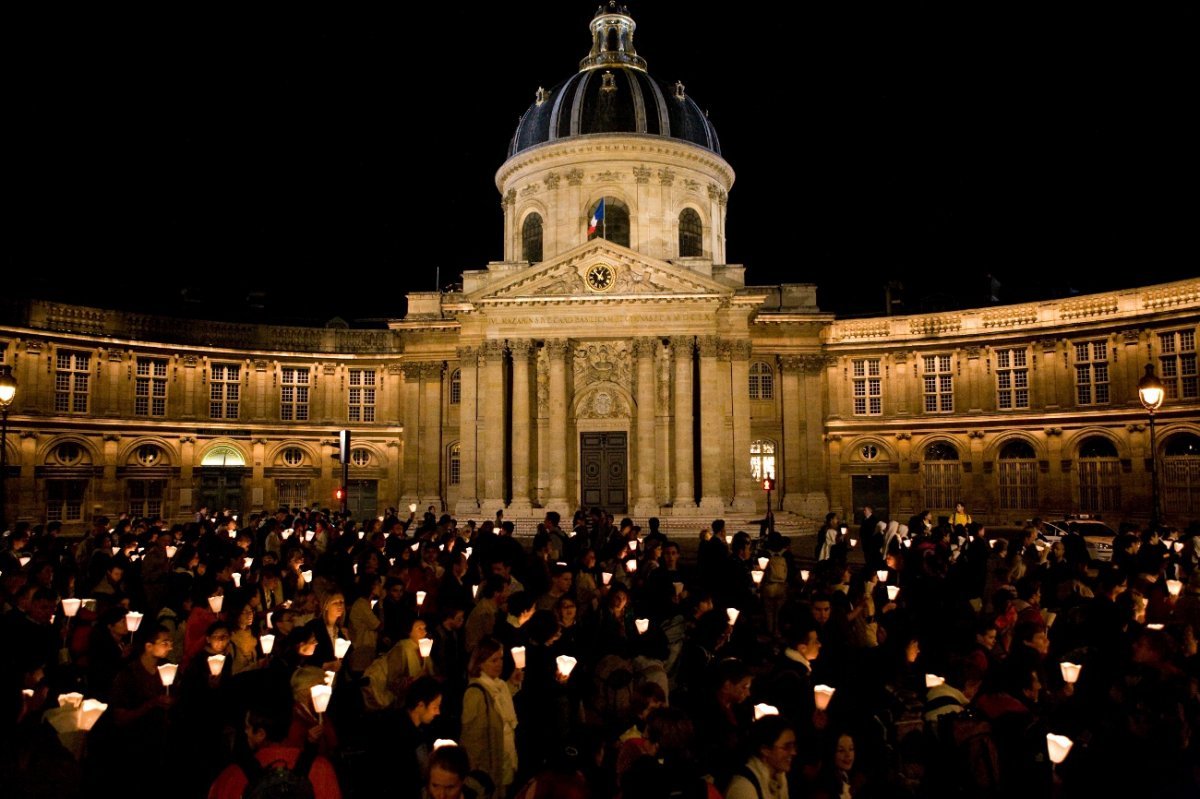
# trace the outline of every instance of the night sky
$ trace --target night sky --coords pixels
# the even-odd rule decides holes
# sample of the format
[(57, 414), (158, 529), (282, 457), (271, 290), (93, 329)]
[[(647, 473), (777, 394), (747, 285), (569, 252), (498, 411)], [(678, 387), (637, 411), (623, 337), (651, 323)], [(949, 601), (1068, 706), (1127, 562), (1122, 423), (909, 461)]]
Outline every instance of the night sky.
[[(501, 257), (502, 216), (493, 180), (518, 119), (540, 85), (549, 88), (574, 73), (587, 50), (594, 2), (407, 5), (383, 17), (278, 5), (274, 14), (208, 5), (137, 15), (94, 14), (11, 21), (4, 38), (11, 60), (6, 101), (9, 294), (200, 317), (317, 323), (334, 316), (360, 321), (400, 315), (405, 291), (450, 283), (463, 271)], [(683, 80), (690, 95), (710, 113), (738, 179), (730, 195), (728, 260), (747, 265), (750, 283), (816, 282), (822, 307), (843, 314), (879, 313), (887, 280), (902, 281), (906, 311), (987, 304), (988, 273), (997, 277), (1003, 302), (1151, 283), (1200, 275), (1196, 250), (1197, 174), (1191, 10), (1133, 6), (1062, 9), (958, 3), (841, 3), (782, 11), (765, 3), (706, 4), (633, 2), (637, 48), (659, 81)]]

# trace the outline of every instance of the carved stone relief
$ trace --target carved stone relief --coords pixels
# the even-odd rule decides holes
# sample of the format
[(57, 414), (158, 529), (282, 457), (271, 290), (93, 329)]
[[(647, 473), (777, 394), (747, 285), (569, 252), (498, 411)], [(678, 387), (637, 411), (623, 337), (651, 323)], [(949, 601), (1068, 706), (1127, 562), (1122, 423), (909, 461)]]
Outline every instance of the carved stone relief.
[(577, 388), (601, 382), (612, 382), (627, 389), (631, 389), (631, 353), (627, 342), (605, 342), (593, 344), (582, 344), (574, 350), (574, 381)]

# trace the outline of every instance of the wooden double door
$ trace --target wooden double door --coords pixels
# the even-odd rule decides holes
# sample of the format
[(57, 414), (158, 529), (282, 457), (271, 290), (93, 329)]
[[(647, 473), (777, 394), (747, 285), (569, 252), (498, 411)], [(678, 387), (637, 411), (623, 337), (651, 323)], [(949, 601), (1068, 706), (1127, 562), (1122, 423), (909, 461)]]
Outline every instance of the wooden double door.
[(612, 432), (585, 432), (580, 434), (580, 465), (582, 506), (589, 508), (597, 507), (614, 514), (626, 513), (628, 506), (628, 436), (625, 431)]

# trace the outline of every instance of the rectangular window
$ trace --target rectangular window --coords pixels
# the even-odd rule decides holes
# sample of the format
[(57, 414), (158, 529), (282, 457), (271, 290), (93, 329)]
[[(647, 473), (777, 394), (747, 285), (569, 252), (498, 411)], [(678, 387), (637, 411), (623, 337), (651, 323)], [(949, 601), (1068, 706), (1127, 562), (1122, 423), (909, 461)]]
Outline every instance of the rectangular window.
[(953, 378), (950, 355), (923, 355), (923, 371), (924, 409), (926, 413), (953, 413)]
[(309, 417), (309, 390), (310, 370), (290, 367), (281, 368), (281, 403), (280, 418), (284, 421), (307, 421)]
[(1004, 410), (1029, 408), (1029, 381), (1027, 352), (1024, 348), (996, 349), (996, 368), (998, 408)]
[(1198, 384), (1196, 340), (1195, 330), (1183, 330), (1160, 334), (1160, 361), (1159, 375), (1164, 385), (1167, 400), (1194, 399), (1200, 396), (1200, 384)]
[(128, 484), (129, 500), (128, 504), (130, 516), (135, 518), (157, 516), (162, 515), (165, 480), (129, 480)]
[(857, 359), (852, 361), (852, 372), (854, 415), (881, 415), (882, 407), (880, 359)]
[(285, 480), (276, 480), (277, 500), (277, 507), (302, 508), (308, 508), (310, 480)]
[(376, 387), (376, 370), (350, 369), (349, 374), (349, 397), (348, 420), (352, 422), (375, 422)]
[(1106, 341), (1092, 341), (1090, 342), (1078, 342), (1074, 345), (1077, 394), (1077, 401), (1079, 405), (1105, 404), (1109, 403), (1109, 368)]
[(90, 353), (60, 350), (56, 354), (55, 393), (55, 411), (67, 413), (86, 413), (88, 410)]
[(47, 500), (46, 515), (47, 521), (72, 522), (78, 522), (83, 520), (83, 508), (87, 485), (87, 480), (50, 480), (46, 481)]
[(166, 415), (167, 375), (167, 360), (137, 358), (135, 388), (135, 415), (142, 416), (162, 417)]
[(210, 418), (217, 419), (237, 419), (239, 415), (240, 391), (240, 366), (225, 364), (212, 364), (210, 371)]

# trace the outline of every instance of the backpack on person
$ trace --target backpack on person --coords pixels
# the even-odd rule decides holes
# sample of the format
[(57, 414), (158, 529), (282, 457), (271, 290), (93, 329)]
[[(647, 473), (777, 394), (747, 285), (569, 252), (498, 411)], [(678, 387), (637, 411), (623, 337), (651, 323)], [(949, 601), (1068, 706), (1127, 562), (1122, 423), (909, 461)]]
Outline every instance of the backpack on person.
[(247, 784), (242, 795), (244, 799), (314, 799), (315, 791), (308, 774), (317, 755), (315, 746), (306, 746), (297, 759), (294, 767), (289, 768), (285, 761), (277, 760), (264, 765), (251, 755), (239, 765), (247, 777)]

